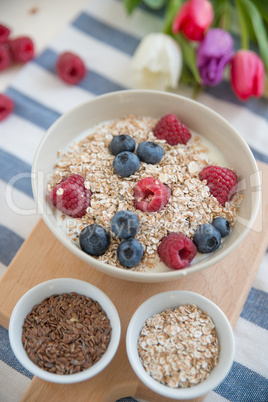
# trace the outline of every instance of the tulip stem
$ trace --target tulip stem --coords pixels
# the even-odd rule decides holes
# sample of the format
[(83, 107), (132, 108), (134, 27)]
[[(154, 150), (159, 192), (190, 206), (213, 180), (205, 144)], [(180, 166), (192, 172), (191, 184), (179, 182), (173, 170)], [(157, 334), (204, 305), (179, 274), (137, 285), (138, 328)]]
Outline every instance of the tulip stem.
[(240, 27), (241, 37), (241, 48), (245, 49), (249, 49), (249, 41), (248, 30), (245, 15), (243, 7), (240, 0), (236, 0), (235, 2), (236, 6), (239, 23)]
[(192, 99), (196, 100), (199, 94), (203, 89), (203, 87), (201, 85), (197, 84), (195, 86), (194, 84), (192, 95)]
[(172, 36), (172, 24), (176, 14), (180, 8), (182, 4), (182, 0), (170, 0), (168, 3), (165, 11), (164, 20), (162, 32), (167, 34), (171, 34)]
[(197, 67), (196, 58), (196, 54), (194, 49), (184, 37), (183, 35), (179, 33), (180, 34), (174, 35), (173, 34), (174, 39), (179, 43), (183, 56), (183, 59), (184, 63), (190, 71), (194, 78), (197, 83), (201, 83), (201, 78)]
[(220, 1), (216, 1), (213, 7), (214, 7), (214, 12), (215, 16), (214, 23), (214, 27), (218, 27), (224, 30), (228, 31), (230, 30), (231, 20), (232, 10), (232, 6), (229, 1), (230, 0), (222, 0)]

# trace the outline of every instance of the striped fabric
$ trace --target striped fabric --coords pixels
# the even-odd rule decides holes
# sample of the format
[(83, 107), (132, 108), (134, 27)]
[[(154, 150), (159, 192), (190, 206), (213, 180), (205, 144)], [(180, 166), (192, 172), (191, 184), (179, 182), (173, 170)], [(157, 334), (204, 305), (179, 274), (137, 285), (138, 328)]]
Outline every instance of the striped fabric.
[[(15, 111), (11, 116), (0, 124), (0, 187), (1, 201), (0, 236), (0, 275), (3, 274), (14, 256), (32, 230), (38, 219), (35, 209), (30, 180), (31, 165), (36, 148), (48, 127), (63, 113), (77, 105), (98, 95), (131, 87), (130, 60), (142, 37), (151, 32), (160, 32), (162, 22), (161, 13), (153, 13), (144, 7), (137, 9), (131, 17), (127, 17), (122, 4), (119, 0), (92, 0), (84, 10), (50, 45), (47, 49), (34, 60), (26, 64), (6, 92), (15, 102)], [(236, 402), (268, 401), (268, 277), (267, 273), (268, 253), (263, 260), (256, 278), (235, 329), (236, 345), (236, 352), (234, 364), (228, 376), (221, 385), (207, 396), (206, 401), (231, 401)], [(199, 95), (198, 101), (210, 107), (225, 118), (238, 130), (248, 143), (257, 159), (268, 163), (268, 100), (263, 98), (259, 100), (253, 99), (244, 104), (234, 96), (227, 81), (214, 88), (206, 90)], [(30, 382), (31, 376), (18, 362), (10, 349), (7, 331), (0, 326), (0, 401), (9, 402), (19, 401)], [(59, 53), (67, 50), (72, 51), (81, 55), (88, 69), (88, 75), (79, 85), (72, 87), (64, 84), (56, 76), (54, 70), (55, 61)], [(191, 96), (191, 89), (181, 86), (177, 92), (186, 96)]]

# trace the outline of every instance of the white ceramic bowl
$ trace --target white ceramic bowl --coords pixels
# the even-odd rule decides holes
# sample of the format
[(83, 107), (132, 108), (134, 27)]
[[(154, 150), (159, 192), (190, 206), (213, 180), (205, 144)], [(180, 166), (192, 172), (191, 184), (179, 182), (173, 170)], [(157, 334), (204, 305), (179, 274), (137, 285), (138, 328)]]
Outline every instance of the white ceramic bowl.
[[(145, 90), (127, 90), (107, 94), (80, 105), (59, 118), (50, 128), (44, 137), (39, 146), (34, 159), (32, 171), (32, 185), (38, 212), (54, 235), (72, 252), (81, 259), (98, 270), (112, 276), (131, 281), (156, 282), (174, 280), (199, 271), (216, 263), (233, 251), (244, 238), (252, 226), (258, 210), (260, 199), (260, 180), (257, 166), (254, 158), (246, 142), (228, 122), (210, 109), (195, 101), (170, 93)], [(200, 134), (221, 150), (230, 167), (235, 169), (241, 182), (240, 189), (244, 199), (239, 209), (237, 222), (231, 233), (225, 240), (223, 246), (200, 261), (185, 269), (158, 273), (152, 272), (141, 272), (115, 267), (91, 257), (74, 244), (57, 224), (52, 205), (47, 201), (47, 186), (48, 176), (52, 171), (58, 156), (57, 152), (63, 149), (85, 130), (102, 122), (131, 114), (159, 118), (168, 113), (176, 114), (188, 128)]]
[[(230, 323), (220, 308), (210, 300), (196, 293), (188, 291), (178, 291), (174, 290), (157, 294), (147, 300), (136, 310), (129, 323), (126, 338), (126, 344), (128, 359), (134, 371), (140, 380), (149, 388), (153, 391), (165, 397), (180, 400), (184, 400), (197, 398), (216, 388), (221, 383), (228, 373), (231, 367), (234, 356), (234, 335)], [(165, 309), (178, 307), (186, 304), (195, 305), (213, 319), (216, 329), (220, 347), (220, 351), (218, 365), (214, 367), (207, 379), (197, 385), (187, 388), (178, 388), (174, 389), (164, 385), (153, 379), (145, 370), (138, 355), (137, 345), (138, 339), (142, 326), (148, 318), (153, 316), (154, 314), (163, 312)]]
[[(80, 382), (88, 379), (100, 373), (112, 360), (117, 350), (119, 344), (121, 332), (121, 326), (119, 316), (113, 303), (104, 292), (87, 282), (75, 279), (67, 278), (58, 278), (41, 283), (31, 289), (26, 293), (22, 297), (17, 303), (13, 310), (10, 320), (9, 327), (9, 338), (11, 346), (15, 355), (21, 364), (29, 371), (36, 376), (44, 380), (55, 383), (68, 384)], [(40, 368), (29, 359), (23, 347), (22, 340), (22, 326), (26, 316), (32, 309), (36, 305), (40, 303), (46, 298), (55, 294), (69, 293), (70, 292), (75, 292), (91, 298), (99, 303), (109, 318), (112, 329), (111, 338), (107, 349), (99, 361), (94, 364), (90, 368), (78, 373), (66, 375), (53, 374)]]

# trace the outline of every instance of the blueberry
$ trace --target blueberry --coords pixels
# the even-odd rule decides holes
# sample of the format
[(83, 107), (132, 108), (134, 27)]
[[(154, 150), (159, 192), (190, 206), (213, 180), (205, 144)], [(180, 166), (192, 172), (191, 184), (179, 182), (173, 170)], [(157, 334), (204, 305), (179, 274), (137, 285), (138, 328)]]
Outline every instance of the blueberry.
[(214, 251), (220, 246), (221, 242), (221, 234), (218, 229), (216, 229), (213, 225), (205, 223), (205, 224), (199, 226), (195, 232), (194, 234), (193, 241), (196, 246), (198, 251), (201, 253), (209, 253)]
[(134, 139), (128, 135), (124, 134), (113, 137), (110, 145), (110, 150), (113, 155), (116, 155), (124, 151), (134, 152), (135, 148), (135, 144), (136, 146)]
[(159, 162), (160, 162), (164, 155), (164, 151), (162, 147), (156, 143), (152, 142), (145, 141), (145, 142), (140, 143), (137, 149), (137, 154), (140, 160), (146, 163), (151, 164), (155, 164)]
[(82, 250), (88, 254), (94, 256), (99, 256), (104, 254), (107, 250), (109, 246), (110, 242), (110, 238), (108, 233), (102, 226), (95, 224), (91, 224), (83, 229), (80, 234), (80, 245)]
[(143, 248), (141, 244), (135, 239), (127, 239), (129, 240), (125, 240), (120, 243), (117, 249), (117, 255), (118, 259), (121, 264), (122, 265), (128, 268), (132, 268), (137, 265), (140, 261), (143, 255)]
[(230, 231), (230, 227), (229, 223), (225, 218), (221, 217), (218, 217), (213, 220), (212, 225), (220, 231), (222, 237), (225, 237), (229, 235)]
[(139, 219), (137, 215), (133, 212), (125, 210), (121, 210), (123, 211), (118, 211), (113, 217), (111, 221), (111, 228), (115, 235), (119, 237), (121, 239), (128, 239), (135, 236), (138, 232), (139, 230)]
[(117, 174), (124, 177), (128, 177), (135, 173), (138, 169), (140, 165), (140, 161), (138, 157), (133, 153), (128, 151), (125, 151), (121, 152), (117, 155), (116, 156), (113, 162), (113, 166)]

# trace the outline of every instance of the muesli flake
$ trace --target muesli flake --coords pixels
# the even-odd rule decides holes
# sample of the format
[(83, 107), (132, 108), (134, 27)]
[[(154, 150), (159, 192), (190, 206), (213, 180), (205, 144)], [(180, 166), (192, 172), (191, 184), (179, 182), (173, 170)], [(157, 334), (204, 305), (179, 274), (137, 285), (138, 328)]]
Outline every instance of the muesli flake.
[[(144, 255), (140, 263), (133, 270), (142, 271), (152, 268), (160, 261), (156, 251), (161, 239), (171, 232), (179, 232), (191, 238), (198, 226), (204, 223), (211, 223), (214, 218), (219, 216), (227, 219), (232, 227), (235, 222), (238, 208), (242, 200), (242, 196), (238, 194), (224, 207), (210, 194), (209, 189), (198, 177), (198, 173), (206, 166), (210, 165), (211, 161), (207, 159), (206, 154), (207, 149), (203, 146), (199, 137), (195, 135), (186, 145), (180, 144), (171, 147), (163, 140), (159, 140), (154, 136), (152, 131), (158, 120), (150, 117), (143, 117), (127, 116), (118, 120), (104, 123), (96, 127), (91, 134), (77, 143), (73, 143), (66, 152), (60, 152), (60, 160), (56, 163), (54, 171), (48, 186), (48, 192), (66, 177), (74, 173), (78, 173), (85, 177), (86, 185), (90, 187), (92, 193), (91, 204), (86, 213), (81, 219), (77, 219), (75, 226), (72, 219), (68, 219), (67, 226), (68, 235), (78, 241), (80, 231), (89, 224), (96, 223), (103, 226), (109, 231), (111, 219), (118, 210), (127, 210), (135, 212), (140, 220), (140, 229), (135, 238), (143, 245)], [(161, 145), (166, 153), (159, 164), (151, 165), (141, 162), (140, 167), (137, 172), (130, 177), (120, 177), (113, 170), (113, 161), (114, 157), (109, 150), (109, 145), (113, 137), (120, 134), (127, 134), (133, 137), (137, 144), (144, 141), (152, 141)], [(133, 188), (142, 179), (149, 176), (155, 177), (170, 187), (172, 196), (164, 209), (155, 213), (148, 213), (135, 209), (134, 204)], [(111, 244), (107, 252), (98, 259), (121, 268), (116, 252), (119, 241), (111, 231)]]
[(209, 375), (212, 369), (217, 365), (220, 348), (214, 323), (212, 318), (195, 306), (187, 304), (173, 309), (168, 309), (147, 319), (142, 328), (138, 341), (138, 350), (139, 356), (144, 367), (148, 374), (161, 383), (172, 388), (184, 388), (194, 386), (205, 380)]

